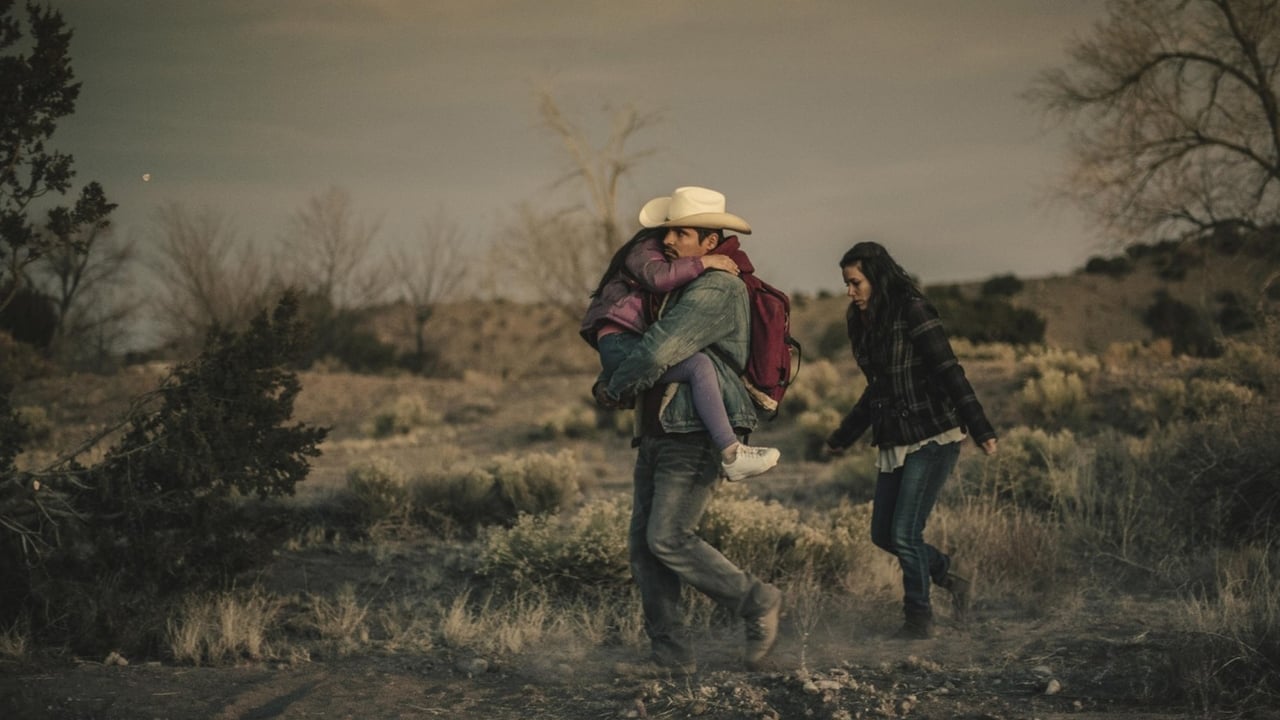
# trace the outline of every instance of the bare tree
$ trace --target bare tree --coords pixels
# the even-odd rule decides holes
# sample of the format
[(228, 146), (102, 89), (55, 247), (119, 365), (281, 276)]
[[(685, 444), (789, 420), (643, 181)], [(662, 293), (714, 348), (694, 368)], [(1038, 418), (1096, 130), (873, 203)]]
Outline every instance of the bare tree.
[(537, 95), (540, 122), (561, 144), (569, 166), (554, 188), (577, 183), (587, 202), (542, 210), (527, 203), (518, 207), (517, 216), (494, 245), (504, 265), (510, 267), (514, 278), (538, 299), (560, 308), (576, 319), (584, 307), (589, 294), (622, 239), (622, 227), (617, 206), (619, 186), (623, 178), (653, 150), (630, 151), (627, 146), (639, 132), (661, 120), (659, 113), (643, 113), (629, 105), (611, 112), (609, 137), (597, 148), (586, 131), (564, 113), (550, 91), (543, 90)]
[(157, 245), (151, 263), (160, 286), (160, 299), (155, 308), (171, 339), (184, 340), (201, 337), (208, 328), (215, 324), (227, 327), (239, 327), (268, 305), (269, 274), (252, 243), (239, 239), (223, 213), (210, 209), (192, 211), (176, 203), (169, 203), (156, 211)]
[(442, 213), (422, 222), (418, 242), (411, 248), (400, 248), (393, 255), (392, 272), (402, 300), (410, 311), (407, 315), (407, 333), (414, 341), (416, 365), (421, 369), (428, 358), (425, 339), (426, 330), (439, 304), (455, 299), (467, 281), (469, 260), (464, 250), (467, 238), (457, 223)]
[(49, 249), (37, 265), (38, 275), (37, 283), (53, 300), (56, 308), (57, 322), (51, 348), (54, 356), (63, 362), (98, 364), (115, 352), (141, 302), (130, 290), (129, 272), (137, 260), (136, 241), (119, 239), (113, 229), (95, 224), (82, 229), (66, 241), (53, 240), (48, 243)]
[(280, 266), (287, 272), (286, 280), (293, 285), (324, 298), (334, 310), (360, 308), (377, 299), (384, 287), (381, 271), (373, 261), (374, 244), (381, 222), (365, 220), (355, 212), (349, 191), (338, 187), (331, 187), (324, 192), (313, 196), (293, 215), (282, 243), (286, 256)]
[(1042, 73), (1028, 95), (1051, 116), (1072, 123), (1072, 162), (1063, 191), (1092, 214), (1121, 241), (1179, 231), (1202, 231), (1223, 226), (1257, 227), (1280, 220), (1280, 111), (1277, 99), (1277, 74), (1280, 70), (1280, 4), (1274, 0), (1113, 0), (1107, 19), (1071, 48), (1069, 65)]

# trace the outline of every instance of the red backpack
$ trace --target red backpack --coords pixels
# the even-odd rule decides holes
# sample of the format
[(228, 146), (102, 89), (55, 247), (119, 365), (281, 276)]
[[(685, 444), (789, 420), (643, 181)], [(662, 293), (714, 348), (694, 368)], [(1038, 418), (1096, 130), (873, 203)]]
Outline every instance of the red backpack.
[[(737, 236), (729, 235), (713, 252), (730, 256), (737, 265), (748, 292), (750, 323), (750, 344), (745, 368), (737, 368), (726, 358), (730, 366), (737, 370), (756, 406), (776, 416), (781, 401), (798, 373), (801, 359), (801, 344), (790, 335), (790, 300), (786, 294), (757, 277), (749, 257), (742, 251)], [(792, 369), (792, 348), (795, 348), (795, 373)]]
[[(790, 335), (790, 300), (786, 294), (760, 279), (753, 272), (743, 271), (740, 276), (748, 290), (751, 326), (749, 354), (742, 378), (752, 399), (758, 407), (776, 416), (780, 403), (799, 370), (801, 358), (801, 344)], [(792, 348), (795, 349), (795, 375), (792, 371)]]

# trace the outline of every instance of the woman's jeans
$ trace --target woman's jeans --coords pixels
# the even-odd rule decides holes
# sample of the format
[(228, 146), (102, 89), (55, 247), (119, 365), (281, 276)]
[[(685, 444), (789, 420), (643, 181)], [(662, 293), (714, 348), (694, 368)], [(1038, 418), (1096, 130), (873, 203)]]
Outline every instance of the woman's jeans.
[(908, 618), (931, 617), (930, 583), (944, 581), (950, 566), (950, 558), (924, 541), (923, 532), (940, 490), (956, 464), (961, 448), (959, 443), (939, 444), (933, 442), (907, 455), (903, 466), (891, 472), (880, 472), (876, 485), (871, 524), (871, 534), (874, 544), (898, 557), (903, 573), (904, 609)]
[(695, 533), (720, 481), (720, 454), (704, 432), (640, 438), (634, 476), (634, 497), (629, 533), (629, 551), (631, 570), (641, 595), (646, 633), (650, 638), (655, 659), (663, 663), (687, 663), (693, 659), (680, 607), (681, 585), (688, 584), (741, 617), (760, 613), (756, 598), (763, 584), (743, 571)]

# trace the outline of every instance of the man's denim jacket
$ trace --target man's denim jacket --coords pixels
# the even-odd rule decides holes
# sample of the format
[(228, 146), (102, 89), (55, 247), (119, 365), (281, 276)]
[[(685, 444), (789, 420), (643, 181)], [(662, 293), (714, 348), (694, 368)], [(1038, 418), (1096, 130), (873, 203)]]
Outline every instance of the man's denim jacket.
[[(750, 341), (750, 319), (747, 291), (743, 282), (727, 272), (708, 272), (668, 296), (659, 319), (648, 328), (638, 346), (614, 373), (606, 392), (613, 397), (636, 396), (653, 386), (669, 367), (699, 351), (706, 350), (716, 369), (730, 423), (734, 428), (750, 432), (758, 423), (754, 405), (742, 381), (723, 360), (728, 357), (737, 367), (745, 366)], [(687, 384), (677, 384), (674, 394), (665, 393), (659, 416), (663, 429), (671, 434), (706, 431), (692, 403), (692, 393)]]

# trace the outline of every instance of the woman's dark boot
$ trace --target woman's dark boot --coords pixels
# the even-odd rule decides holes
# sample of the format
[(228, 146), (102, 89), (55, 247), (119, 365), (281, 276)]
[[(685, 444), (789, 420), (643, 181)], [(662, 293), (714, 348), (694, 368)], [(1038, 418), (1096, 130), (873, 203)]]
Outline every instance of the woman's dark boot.
[(905, 622), (901, 629), (893, 635), (893, 639), (908, 640), (921, 640), (933, 638), (933, 620), (931, 611), (922, 612), (907, 610), (905, 616)]
[(972, 600), (973, 587), (976, 579), (974, 571), (968, 564), (963, 561), (952, 558), (948, 572), (945, 578), (934, 583), (939, 587), (946, 589), (951, 594), (954, 619), (959, 623), (964, 623), (968, 621)]

